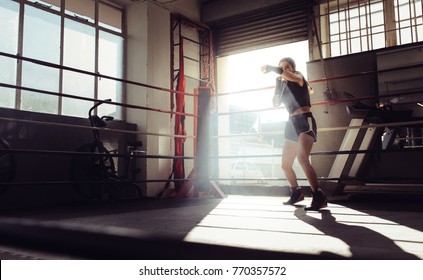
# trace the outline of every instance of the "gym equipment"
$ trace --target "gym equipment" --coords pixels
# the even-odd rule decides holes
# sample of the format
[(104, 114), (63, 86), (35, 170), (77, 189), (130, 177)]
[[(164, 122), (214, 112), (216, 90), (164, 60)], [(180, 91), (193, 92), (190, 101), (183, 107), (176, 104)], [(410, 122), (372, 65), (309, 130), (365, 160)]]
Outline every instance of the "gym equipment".
[[(393, 149), (404, 149), (416, 143), (405, 139), (409, 139), (412, 133), (418, 133), (421, 129), (421, 124), (416, 126), (406, 124), (414, 120), (412, 117), (413, 111), (409, 110), (393, 110), (391, 106), (384, 104), (379, 107), (373, 108), (359, 102), (354, 103), (346, 106), (347, 112), (351, 116), (351, 120), (333, 164), (329, 173), (328, 180), (320, 181), (320, 187), (327, 192), (331, 192), (336, 195), (370, 190), (372, 187), (382, 189), (385, 191), (395, 187), (404, 186), (415, 188), (423, 185), (419, 184), (379, 182), (369, 182), (365, 176), (365, 172), (368, 168), (368, 160), (373, 153)], [(402, 143), (396, 143), (398, 134), (404, 127), (407, 134)], [(396, 123), (404, 123), (396, 127)], [(394, 143), (398, 146), (394, 148)]]

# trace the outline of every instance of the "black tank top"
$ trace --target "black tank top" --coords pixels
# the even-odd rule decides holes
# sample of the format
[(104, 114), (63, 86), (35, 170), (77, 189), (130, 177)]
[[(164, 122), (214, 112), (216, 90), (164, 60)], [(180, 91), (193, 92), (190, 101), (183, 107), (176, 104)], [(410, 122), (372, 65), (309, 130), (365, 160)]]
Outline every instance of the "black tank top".
[[(282, 102), (285, 106), (289, 114), (291, 114), (301, 107), (307, 106), (311, 107), (310, 96), (307, 83), (303, 77), (303, 85), (302, 87), (297, 83), (289, 81), (284, 81), (277, 79), (276, 91), (282, 94)], [(285, 85), (282, 83), (286, 83)]]

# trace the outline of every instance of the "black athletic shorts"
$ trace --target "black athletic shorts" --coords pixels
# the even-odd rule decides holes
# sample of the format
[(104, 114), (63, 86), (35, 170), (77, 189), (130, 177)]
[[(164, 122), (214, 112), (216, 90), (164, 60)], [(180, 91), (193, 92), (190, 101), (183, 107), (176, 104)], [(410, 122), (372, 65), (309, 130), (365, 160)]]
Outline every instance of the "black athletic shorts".
[(290, 116), (285, 128), (285, 139), (293, 141), (298, 142), (299, 135), (303, 133), (307, 134), (313, 137), (315, 143), (317, 139), (317, 127), (315, 119), (310, 111), (309, 113), (300, 114), (298, 115)]

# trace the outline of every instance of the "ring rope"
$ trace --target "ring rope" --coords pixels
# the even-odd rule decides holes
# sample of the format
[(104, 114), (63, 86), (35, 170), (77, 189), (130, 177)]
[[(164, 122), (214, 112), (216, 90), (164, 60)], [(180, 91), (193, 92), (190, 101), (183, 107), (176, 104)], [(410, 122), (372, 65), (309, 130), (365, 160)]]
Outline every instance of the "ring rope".
[[(344, 75), (325, 78), (312, 80), (309, 80), (308, 83), (314, 83), (325, 82), (331, 80), (343, 79), (360, 76), (378, 73), (383, 73), (393, 71), (409, 69), (418, 68), (423, 66), (423, 64), (414, 64), (416, 65), (412, 65), (394, 68), (388, 69), (369, 71), (365, 71), (360, 73), (354, 74)], [(218, 95), (221, 96), (229, 95), (234, 94), (244, 93), (256, 91), (260, 91), (269, 89), (273, 89), (276, 87), (274, 86), (266, 86), (268, 87), (264, 87), (252, 89), (242, 90), (230, 92), (219, 93)]]
[[(331, 105), (341, 103), (347, 103), (357, 101), (367, 100), (378, 99), (382, 99), (391, 97), (402, 96), (418, 94), (420, 94), (423, 92), (420, 90), (416, 91), (412, 91), (404, 93), (399, 93), (385, 94), (382, 96), (369, 96), (353, 98), (335, 100), (323, 101), (314, 102), (310, 105), (314, 106), (327, 105)], [(253, 110), (244, 110), (228, 112), (222, 112), (218, 113), (219, 116), (237, 114), (248, 113), (265, 111), (276, 110), (280, 110), (285, 108), (285, 107), (282, 103), (282, 105), (276, 108), (255, 109)], [(403, 105), (403, 103), (399, 104), (397, 105)]]
[(157, 86), (150, 85), (143, 83), (115, 77), (110, 76), (79, 69), (77, 68), (70, 67), (43, 61), (18, 55), (15, 55), (3, 52), (0, 52), (0, 56), (4, 56), (37, 64), (53, 68), (66, 70), (96, 77), (108, 79), (129, 84), (135, 85), (148, 88), (155, 89), (161, 91), (165, 91), (171, 93), (181, 94), (189, 96), (195, 96), (195, 94), (174, 90), (161, 87)]
[[(393, 153), (404, 152), (401, 150), (343, 150), (339, 151), (319, 151), (311, 152), (310, 155), (313, 156), (334, 155), (338, 155), (359, 154), (369, 154), (377, 152), (378, 153)], [(215, 156), (211, 156), (210, 159), (223, 159), (244, 158), (270, 158), (275, 157), (280, 158), (282, 155), (282, 153), (275, 153), (277, 154), (257, 155), (233, 155)]]
[(116, 181), (110, 180), (104, 181), (98, 180), (92, 181), (94, 180), (88, 181), (36, 181), (14, 182), (7, 182), (9, 183), (0, 182), (0, 186), (6, 185), (7, 186), (11, 186), (40, 185), (44, 186), (45, 185), (52, 185), (61, 184), (65, 185), (82, 184), (87, 184), (91, 183), (100, 184), (120, 184), (118, 185), (126, 184), (149, 183), (164, 182), (189, 181), (193, 181), (196, 179), (186, 178), (184, 179), (160, 179), (140, 180), (136, 180), (128, 182), (122, 182), (118, 180)]
[(422, 67), (423, 65), (423, 64), (416, 64), (414, 65), (410, 65), (399, 67), (384, 69), (380, 70), (364, 71), (359, 73), (346, 75), (337, 76), (319, 79), (311, 80), (307, 82), (311, 83), (316, 83), (328, 81), (332, 80), (343, 79), (360, 76), (375, 74), (384, 73), (393, 71), (404, 70)]
[(140, 109), (157, 112), (163, 113), (167, 113), (171, 114), (188, 116), (195, 117), (198, 115), (194, 114), (179, 112), (175, 112), (167, 110), (164, 110), (135, 105), (123, 103), (108, 101), (99, 100), (92, 98), (77, 96), (73, 95), (54, 92), (26, 87), (9, 84), (4, 83), (0, 83), (0, 87), (13, 88), (21, 90), (30, 91), (49, 95), (58, 96), (69, 98), (82, 100), (87, 101), (92, 101), (94, 102), (101, 101), (105, 104), (115, 105), (133, 109)]
[(398, 122), (386, 123), (374, 124), (355, 126), (333, 127), (334, 128), (324, 128), (318, 129), (318, 132), (320, 132), (334, 131), (341, 130), (355, 129), (368, 128), (387, 127), (399, 126), (416, 125), (423, 124), (423, 120), (418, 120), (420, 121), (412, 121)]
[[(345, 126), (325, 128), (318, 128), (317, 131), (320, 132), (338, 131), (352, 129), (370, 128), (383, 127), (405, 126), (409, 125), (413, 126), (414, 125), (418, 125), (423, 124), (423, 120), (420, 120), (416, 121), (395, 122), (389, 123), (378, 123), (365, 125), (355, 126)], [(229, 134), (214, 136), (214, 138), (218, 138), (239, 137), (255, 136), (266, 135), (282, 135), (285, 133), (282, 131), (273, 131), (271, 132), (254, 133), (236, 134)]]
[(170, 134), (150, 133), (138, 131), (132, 131), (119, 129), (107, 128), (101, 128), (88, 126), (57, 123), (41, 121), (21, 119), (9, 118), (4, 117), (0, 117), (0, 120), (5, 121), (6, 121), (35, 124), (52, 126), (56, 126), (72, 128), (78, 128), (92, 130), (97, 130), (107, 132), (115, 132), (133, 134), (139, 135), (154, 136), (160, 136), (180, 138), (196, 138), (195, 136), (189, 135), (178, 135)]
[[(47, 150), (42, 150), (20, 149), (5, 149), (1, 148), (0, 152), (6, 153), (21, 154), (34, 154), (57, 155), (67, 155), (72, 156), (76, 155), (81, 156), (97, 156), (104, 155), (104, 153), (92, 152), (85, 152), (69, 151)], [(127, 157), (138, 158), (143, 158), (166, 159), (195, 159), (195, 156), (177, 156), (155, 155), (150, 155), (138, 153), (133, 155), (115, 153), (111, 153), (106, 156), (114, 157), (129, 158)]]

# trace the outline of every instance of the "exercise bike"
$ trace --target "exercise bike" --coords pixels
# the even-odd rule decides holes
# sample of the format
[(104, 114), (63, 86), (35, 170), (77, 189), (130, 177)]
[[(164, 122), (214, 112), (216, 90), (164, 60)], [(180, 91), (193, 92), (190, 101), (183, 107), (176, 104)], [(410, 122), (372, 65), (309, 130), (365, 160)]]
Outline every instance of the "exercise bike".
[[(142, 198), (142, 192), (138, 185), (134, 183), (133, 179), (136, 173), (141, 171), (133, 167), (137, 156), (145, 152), (137, 149), (142, 146), (142, 142), (138, 141), (128, 144), (127, 153), (123, 155), (113, 154), (104, 146), (100, 136), (100, 130), (107, 126), (107, 122), (115, 119), (110, 116), (104, 116), (100, 117), (93, 112), (101, 104), (112, 101), (109, 99), (97, 102), (89, 109), (88, 116), (93, 132), (93, 142), (83, 145), (76, 150), (76, 154), (72, 157), (70, 165), (70, 178), (73, 182), (73, 186), (76, 192), (81, 196), (89, 200), (98, 201), (115, 201), (122, 198), (123, 190), (128, 186), (135, 189), (135, 198)], [(121, 177), (117, 174), (115, 160), (118, 156), (123, 157), (126, 161), (126, 168), (124, 173)]]

